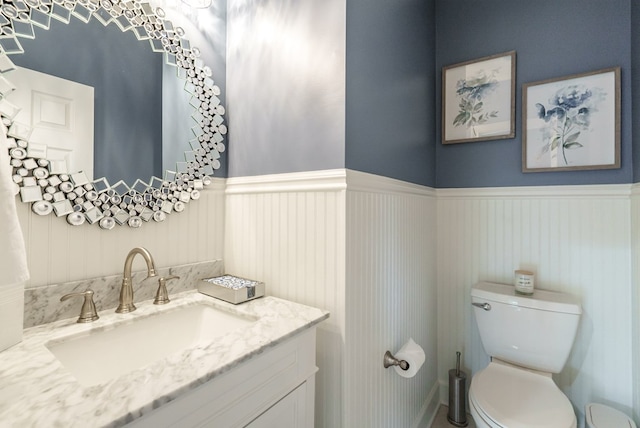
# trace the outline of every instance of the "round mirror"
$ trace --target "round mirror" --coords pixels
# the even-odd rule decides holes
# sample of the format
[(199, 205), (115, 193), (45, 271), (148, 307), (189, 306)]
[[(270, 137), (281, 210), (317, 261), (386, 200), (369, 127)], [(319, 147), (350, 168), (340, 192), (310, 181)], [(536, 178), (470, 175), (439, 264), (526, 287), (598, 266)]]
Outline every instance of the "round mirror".
[[(3, 36), (0, 40), (0, 47), (6, 54), (0, 54), (0, 114), (6, 127), (14, 181), (20, 186), (20, 195), (23, 202), (32, 204), (33, 211), (41, 215), (53, 214), (66, 218), (70, 224), (96, 223), (106, 230), (124, 224), (137, 228), (149, 220), (163, 221), (168, 213), (183, 211), (191, 200), (199, 198), (199, 191), (211, 181), (210, 177), (220, 166), (219, 158), (224, 149), (225, 126), (223, 116), (225, 111), (218, 98), (220, 90), (213, 82), (210, 70), (199, 57), (199, 49), (191, 47), (182, 30), (166, 19), (162, 8), (153, 10), (148, 3), (109, 1), (66, 1), (62, 4), (32, 0), (17, 6), (5, 2), (0, 8), (0, 23)], [(124, 180), (115, 181), (102, 167), (106, 164), (115, 162), (119, 166), (118, 158), (110, 162), (105, 150), (96, 145), (96, 172), (106, 176), (96, 179), (77, 162), (50, 137), (44, 137), (16, 119), (21, 110), (11, 98), (19, 84), (14, 84), (11, 79), (18, 80), (17, 67), (7, 54), (20, 54), (26, 51), (37, 29), (50, 29), (60, 22), (78, 24), (77, 20), (83, 23), (99, 22), (103, 26), (120, 28), (125, 34), (150, 45), (150, 51), (162, 52), (166, 63), (174, 69), (177, 76), (183, 83), (188, 106), (192, 111), (191, 135), (178, 142), (189, 147), (184, 153), (184, 159), (171, 170), (167, 170), (162, 178), (158, 176), (157, 153), (167, 149), (155, 149), (146, 143), (157, 143), (158, 137), (148, 126), (137, 123), (123, 127), (119, 122), (100, 124), (100, 135), (110, 128), (127, 131), (127, 138), (117, 137), (110, 139), (123, 144), (112, 144), (107, 148), (130, 158), (126, 150), (143, 154), (143, 161), (136, 161), (140, 166), (146, 162), (153, 165), (153, 177), (148, 181), (139, 178), (133, 182)], [(32, 91), (30, 116), (38, 115), (38, 120), (58, 128), (67, 126), (69, 106), (63, 97)], [(144, 87), (148, 97), (138, 97), (148, 102), (152, 111), (158, 111), (153, 96), (158, 95), (163, 104), (161, 84), (156, 91)], [(132, 62), (124, 54), (110, 60), (123, 67)], [(137, 113), (143, 108), (126, 104), (115, 111), (129, 109)], [(114, 97), (121, 106), (128, 101), (126, 94)], [(129, 91), (133, 92), (141, 88), (129, 86)], [(102, 75), (107, 76), (113, 80), (113, 72)], [(76, 124), (90, 121), (76, 119)], [(99, 100), (104, 101), (104, 89)], [(80, 54), (80, 61), (87, 62)], [(163, 117), (170, 122), (172, 118)]]

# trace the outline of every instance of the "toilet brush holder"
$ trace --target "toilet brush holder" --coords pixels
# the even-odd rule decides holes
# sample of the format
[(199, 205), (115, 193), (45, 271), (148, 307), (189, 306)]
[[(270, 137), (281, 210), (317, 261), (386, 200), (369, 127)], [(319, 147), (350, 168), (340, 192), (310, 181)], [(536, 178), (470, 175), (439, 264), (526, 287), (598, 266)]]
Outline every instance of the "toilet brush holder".
[(460, 361), (461, 353), (456, 351), (456, 368), (449, 370), (449, 403), (447, 419), (453, 425), (460, 427), (466, 427), (468, 424), (466, 410), (466, 401), (465, 397), (466, 391), (466, 374), (460, 370)]

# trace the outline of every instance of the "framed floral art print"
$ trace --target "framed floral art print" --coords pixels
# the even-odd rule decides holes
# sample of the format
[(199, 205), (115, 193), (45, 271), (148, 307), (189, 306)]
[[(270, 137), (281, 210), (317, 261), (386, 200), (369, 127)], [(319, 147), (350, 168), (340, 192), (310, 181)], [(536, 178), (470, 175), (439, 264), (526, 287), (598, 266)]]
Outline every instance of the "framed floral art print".
[(511, 138), (515, 137), (515, 50), (474, 60), (443, 67), (442, 82), (442, 144), (448, 144)]
[(522, 152), (523, 172), (535, 172), (546, 171), (611, 169), (620, 167), (620, 67), (607, 69), (537, 82), (524, 84), (522, 93), (523, 111), (523, 147)]

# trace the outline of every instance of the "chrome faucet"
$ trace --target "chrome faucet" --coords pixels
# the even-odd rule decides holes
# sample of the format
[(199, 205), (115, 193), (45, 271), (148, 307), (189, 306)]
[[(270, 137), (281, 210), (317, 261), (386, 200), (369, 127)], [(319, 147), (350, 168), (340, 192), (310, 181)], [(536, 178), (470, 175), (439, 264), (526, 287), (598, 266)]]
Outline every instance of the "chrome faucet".
[(122, 285), (120, 293), (119, 305), (115, 312), (120, 313), (127, 313), (136, 310), (136, 308), (133, 302), (133, 290), (131, 276), (131, 272), (133, 260), (136, 254), (140, 254), (144, 259), (147, 265), (148, 274), (148, 278), (156, 276), (155, 268), (153, 259), (149, 251), (141, 247), (134, 247), (128, 254), (125, 261)]

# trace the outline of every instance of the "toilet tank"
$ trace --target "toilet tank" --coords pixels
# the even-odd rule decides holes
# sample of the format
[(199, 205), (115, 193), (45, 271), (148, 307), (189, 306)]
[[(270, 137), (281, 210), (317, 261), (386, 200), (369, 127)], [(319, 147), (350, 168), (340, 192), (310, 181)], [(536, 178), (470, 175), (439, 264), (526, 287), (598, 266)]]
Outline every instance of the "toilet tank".
[(571, 350), (576, 334), (581, 312), (581, 306), (576, 298), (566, 294), (541, 290), (535, 290), (532, 296), (519, 295), (515, 293), (515, 287), (511, 285), (481, 282), (472, 287), (471, 293), (473, 308), (483, 346), (487, 354), (516, 365), (551, 373), (559, 373), (564, 366)]

